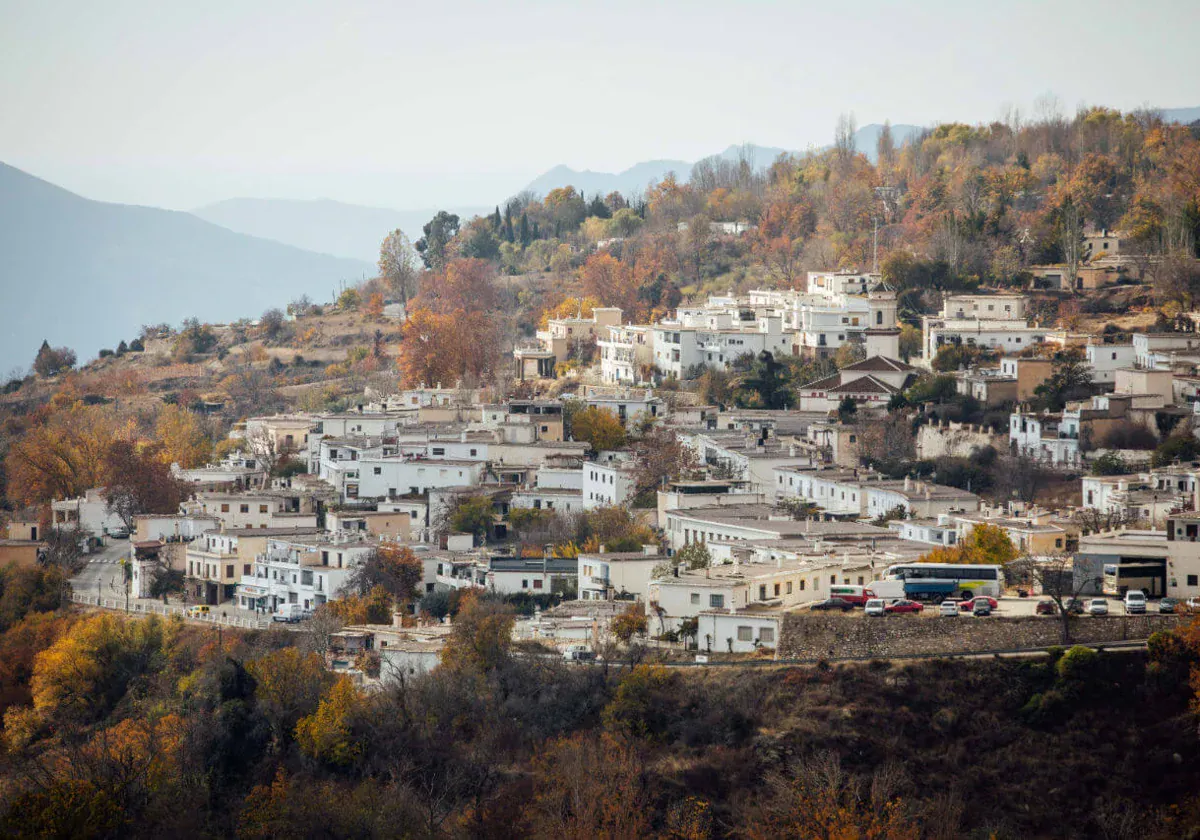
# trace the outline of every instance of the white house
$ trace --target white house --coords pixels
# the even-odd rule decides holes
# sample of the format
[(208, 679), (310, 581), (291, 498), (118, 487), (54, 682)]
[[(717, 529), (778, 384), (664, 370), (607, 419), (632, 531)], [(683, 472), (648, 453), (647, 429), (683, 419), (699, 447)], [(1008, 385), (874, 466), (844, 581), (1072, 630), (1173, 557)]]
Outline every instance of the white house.
[(578, 560), (578, 599), (583, 600), (610, 600), (624, 598), (631, 598), (644, 601), (648, 596), (653, 567), (667, 560), (666, 556), (659, 554), (655, 546), (646, 546), (642, 552), (615, 552), (594, 554), (590, 553), (580, 554)]
[(1085, 348), (1087, 362), (1092, 370), (1092, 381), (1096, 383), (1107, 384), (1115, 383), (1117, 369), (1132, 367), (1136, 361), (1135, 345), (1131, 344), (1090, 344)]
[(625, 504), (632, 497), (636, 485), (635, 466), (627, 460), (607, 463), (589, 462), (584, 464), (582, 472), (582, 485), (581, 496), (583, 504), (587, 509), (598, 507)]

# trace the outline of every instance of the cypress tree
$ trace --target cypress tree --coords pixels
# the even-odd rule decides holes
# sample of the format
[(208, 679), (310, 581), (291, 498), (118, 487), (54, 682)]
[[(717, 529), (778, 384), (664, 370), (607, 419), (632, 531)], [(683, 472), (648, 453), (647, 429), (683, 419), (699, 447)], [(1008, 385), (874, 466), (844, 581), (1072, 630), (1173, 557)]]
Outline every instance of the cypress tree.
[(528, 223), (527, 214), (523, 212), (520, 219), (519, 229), (520, 241), (523, 246), (527, 246), (531, 240)]

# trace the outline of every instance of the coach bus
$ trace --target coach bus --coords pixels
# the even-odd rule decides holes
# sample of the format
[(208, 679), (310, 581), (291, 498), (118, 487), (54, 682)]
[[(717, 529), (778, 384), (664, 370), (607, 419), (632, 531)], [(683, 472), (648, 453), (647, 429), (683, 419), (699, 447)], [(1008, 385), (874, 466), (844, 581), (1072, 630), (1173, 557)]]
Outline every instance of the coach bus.
[(884, 571), (883, 580), (903, 581), (905, 597), (915, 600), (939, 602), (948, 598), (968, 598), (981, 594), (999, 598), (1002, 594), (1004, 586), (1003, 569), (998, 565), (918, 563), (897, 564)]

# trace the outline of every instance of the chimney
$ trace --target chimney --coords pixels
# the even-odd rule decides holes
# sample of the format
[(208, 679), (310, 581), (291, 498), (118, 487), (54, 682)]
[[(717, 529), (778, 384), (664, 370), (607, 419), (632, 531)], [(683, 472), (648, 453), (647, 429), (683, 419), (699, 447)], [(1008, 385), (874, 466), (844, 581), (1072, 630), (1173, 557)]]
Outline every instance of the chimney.
[(607, 549), (606, 545), (604, 544), (600, 544), (599, 547), (599, 553), (602, 554), (606, 553)]

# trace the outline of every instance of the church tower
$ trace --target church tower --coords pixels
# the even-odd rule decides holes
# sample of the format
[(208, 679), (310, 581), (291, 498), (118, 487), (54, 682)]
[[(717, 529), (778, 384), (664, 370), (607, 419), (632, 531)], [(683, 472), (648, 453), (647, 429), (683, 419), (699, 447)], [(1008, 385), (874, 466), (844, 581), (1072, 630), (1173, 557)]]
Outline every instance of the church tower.
[(869, 327), (864, 333), (867, 357), (882, 356), (893, 359), (900, 359), (899, 342), (900, 331), (897, 325), (897, 308), (896, 293), (880, 283), (868, 292), (869, 312)]

